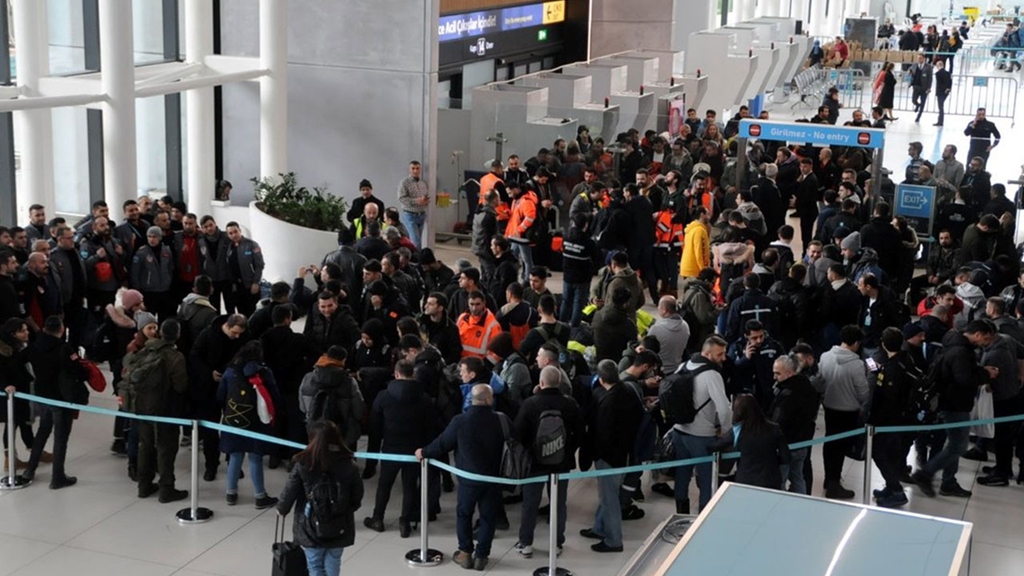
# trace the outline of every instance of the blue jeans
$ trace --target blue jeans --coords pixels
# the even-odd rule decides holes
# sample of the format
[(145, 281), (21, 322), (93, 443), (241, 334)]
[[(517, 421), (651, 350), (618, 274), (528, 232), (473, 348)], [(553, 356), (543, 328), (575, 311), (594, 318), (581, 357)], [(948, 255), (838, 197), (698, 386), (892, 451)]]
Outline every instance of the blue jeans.
[(405, 226), (409, 234), (410, 240), (415, 244), (418, 249), (422, 247), (422, 238), (423, 230), (426, 219), (426, 212), (416, 213), (402, 210), (400, 216), (401, 223)]
[(788, 464), (780, 464), (780, 473), (783, 480), (782, 490), (787, 490), (786, 482), (788, 478), (789, 484), (789, 491), (798, 494), (809, 494), (804, 475), (804, 463), (809, 454), (810, 447), (796, 450), (791, 450), (791, 462)]
[[(622, 515), (619, 499), (619, 491), (623, 477), (622, 473), (598, 477), (598, 490), (599, 502), (596, 510), (593, 531), (597, 534), (603, 536), (604, 543), (610, 547), (622, 547)], [(603, 460), (597, 460), (594, 467), (598, 470), (606, 470), (613, 467)]]
[[(249, 476), (253, 485), (254, 495), (257, 498), (266, 496), (263, 473), (262, 456), (254, 453), (248, 453), (249, 461)], [(245, 453), (241, 452), (234, 452), (229, 455), (227, 482), (227, 494), (238, 494), (238, 483), (241, 471), (242, 463)]]
[(512, 250), (517, 254), (522, 263), (521, 276), (521, 281), (524, 285), (528, 285), (529, 279), (529, 273), (533, 266), (533, 262), (532, 247), (528, 244), (516, 242), (512, 242)]
[[(712, 466), (710, 462), (704, 464), (679, 466), (675, 472), (675, 498), (677, 502), (687, 501), (689, 497), (689, 485), (695, 467), (697, 475), (697, 483), (699, 491), (699, 506), (701, 510), (707, 505), (712, 495)], [(677, 430), (673, 430), (672, 438), (677, 460), (705, 457), (710, 455), (709, 447), (715, 440), (715, 436), (694, 436), (681, 433)]]
[(303, 547), (306, 559), (309, 576), (337, 576), (340, 574), (341, 560), (344, 548), (307, 548)]
[[(485, 558), (489, 556), (494, 535), (496, 521), (502, 505), (500, 486), (487, 483), (464, 482), (460, 481), (458, 485), (456, 510), (458, 549), (468, 553), (474, 553), (474, 557)], [(473, 511), (479, 506), (480, 517), (478, 540), (475, 548), (473, 542)]]
[(560, 320), (569, 323), (571, 327), (579, 327), (582, 317), (582, 308), (586, 306), (589, 294), (589, 287), (588, 283), (568, 283), (563, 285), (563, 296), (560, 314)]
[[(942, 449), (930, 458), (921, 470), (931, 478), (937, 471), (942, 470), (942, 486), (952, 487), (956, 482), (955, 474), (958, 470), (960, 457), (967, 451), (969, 443), (969, 427), (946, 429), (946, 441)], [(938, 413), (940, 422), (944, 423), (967, 422), (971, 415), (967, 412), (947, 412)]]

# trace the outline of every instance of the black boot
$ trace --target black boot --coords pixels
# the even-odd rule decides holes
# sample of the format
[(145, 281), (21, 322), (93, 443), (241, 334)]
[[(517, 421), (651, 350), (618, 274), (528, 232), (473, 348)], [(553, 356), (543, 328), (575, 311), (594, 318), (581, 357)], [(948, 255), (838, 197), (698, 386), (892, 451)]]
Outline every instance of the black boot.
[(690, 514), (690, 503), (688, 499), (684, 500), (676, 500), (676, 514)]

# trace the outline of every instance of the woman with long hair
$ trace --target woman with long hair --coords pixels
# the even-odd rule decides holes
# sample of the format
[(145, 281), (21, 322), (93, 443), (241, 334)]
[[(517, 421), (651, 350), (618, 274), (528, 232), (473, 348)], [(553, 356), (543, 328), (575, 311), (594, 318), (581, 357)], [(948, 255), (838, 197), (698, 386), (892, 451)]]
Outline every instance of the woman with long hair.
[(318, 420), (310, 426), (308, 447), (293, 457), (293, 467), (277, 507), (279, 515), (286, 516), (295, 506), (296, 512), (293, 524), (293, 540), (304, 549), (309, 576), (337, 576), (340, 572), (341, 558), (344, 548), (353, 545), (355, 529), (354, 512), (360, 508), (364, 490), (362, 480), (355, 464), (353, 454), (347, 447), (337, 426), (329, 420)]
[[(29, 393), (33, 376), (27, 367), (28, 358), (25, 352), (29, 339), (29, 328), (26, 322), (19, 318), (10, 318), (0, 326), (0, 384), (8, 395), (16, 392)], [(14, 425), (18, 427), (22, 440), (30, 451), (34, 441), (29, 402), (23, 399), (15, 401), (14, 422), (7, 422), (7, 413), (6, 406), (0, 407), (0, 422), (6, 422), (3, 436), (4, 454), (4, 468), (1, 472), (5, 474), (7, 470), (8, 450), (8, 432), (6, 427)], [(11, 463), (23, 469), (27, 463), (12, 458)], [(52, 455), (47, 454), (47, 461), (52, 460)]]
[[(264, 365), (261, 341), (249, 341), (238, 351), (224, 372), (218, 387), (217, 397), (222, 407), (224, 424), (257, 433), (274, 435), (274, 407), (283, 407), (272, 372)], [(229, 456), (226, 493), (227, 505), (235, 505), (238, 500), (238, 481), (240, 477), (243, 459), (248, 453), (250, 478), (253, 486), (256, 509), (261, 510), (277, 504), (278, 499), (267, 495), (264, 485), (262, 456), (271, 451), (265, 442), (239, 435), (223, 432), (220, 439), (220, 450)]]
[(758, 401), (751, 394), (741, 394), (733, 401), (733, 423), (729, 431), (711, 447), (716, 451), (726, 450), (739, 452), (740, 456), (736, 471), (736, 482), (756, 486), (778, 490), (782, 489), (781, 465), (789, 463), (791, 459), (790, 452), (780, 427), (767, 419)]

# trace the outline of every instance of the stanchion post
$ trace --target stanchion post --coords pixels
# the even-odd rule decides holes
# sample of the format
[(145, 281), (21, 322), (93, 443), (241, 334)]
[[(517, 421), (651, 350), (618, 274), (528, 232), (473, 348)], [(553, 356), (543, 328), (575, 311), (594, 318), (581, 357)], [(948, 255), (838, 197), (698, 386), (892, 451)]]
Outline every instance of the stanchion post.
[(198, 470), (199, 466), (199, 420), (192, 420), (191, 445), (192, 452), (191, 457), (191, 480), (190, 507), (179, 510), (176, 514), (178, 522), (184, 524), (196, 524), (208, 522), (213, 516), (213, 511), (206, 508), (198, 507), (199, 478), (199, 474)]
[(873, 446), (873, 437), (875, 433), (875, 427), (870, 425), (865, 425), (865, 432), (866, 436), (865, 443), (865, 455), (864, 468), (863, 489), (862, 504), (867, 505), (871, 504), (872, 468)]
[(719, 474), (721, 462), (721, 453), (717, 451), (714, 455), (714, 459), (712, 463), (711, 478), (711, 482), (712, 494), (716, 493), (719, 487)]
[(0, 490), (16, 490), (28, 486), (30, 482), (23, 479), (17, 474), (17, 466), (16, 443), (15, 429), (17, 428), (14, 413), (14, 407), (15, 394), (7, 392), (7, 422), (6, 426), (8, 437), (8, 449), (6, 453), (7, 467), (7, 476), (0, 480)]
[(429, 549), (428, 541), (429, 523), (429, 460), (425, 458), (420, 461), (421, 475), (420, 529), (421, 535), (419, 548), (410, 551), (405, 555), (408, 565), (419, 567), (428, 567), (440, 565), (443, 560), (443, 553), (437, 550)]
[(549, 548), (548, 565), (538, 568), (533, 572), (533, 576), (572, 576), (572, 572), (565, 568), (557, 568), (558, 545), (557, 541), (558, 533), (559, 484), (558, 474), (552, 474), (550, 477), (549, 500)]

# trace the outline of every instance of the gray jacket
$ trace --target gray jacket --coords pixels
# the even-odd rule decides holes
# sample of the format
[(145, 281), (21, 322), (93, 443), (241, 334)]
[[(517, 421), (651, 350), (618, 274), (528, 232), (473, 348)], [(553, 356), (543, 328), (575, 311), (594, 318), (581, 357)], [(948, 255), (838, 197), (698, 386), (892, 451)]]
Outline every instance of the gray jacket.
[(130, 270), (131, 287), (141, 292), (165, 292), (170, 290), (173, 277), (173, 256), (171, 248), (161, 243), (156, 249), (160, 251), (159, 261), (152, 247), (147, 244), (138, 249), (135, 253)]
[(658, 318), (648, 331), (648, 335), (656, 338), (661, 346), (659, 354), (662, 364), (664, 374), (672, 374), (683, 361), (686, 349), (690, 336), (690, 328), (679, 314), (674, 314), (667, 318)]
[[(57, 248), (50, 251), (50, 267), (55, 269), (60, 279), (62, 303), (66, 306), (71, 304), (74, 291), (74, 267), (78, 267), (83, 281), (87, 281), (86, 271), (84, 262), (79, 252), (73, 249), (69, 251)], [(87, 286), (79, 286), (80, 292), (84, 296)]]
[[(246, 286), (257, 284), (261, 281), (265, 264), (260, 246), (255, 241), (243, 237), (237, 247), (228, 241), (228, 253), (229, 257), (232, 250), (237, 250), (238, 254), (239, 266), (241, 274), (241, 283)], [(227, 259), (224, 263), (228, 265), (229, 275), (230, 273), (230, 266)]]
[[(914, 78), (911, 85), (914, 89), (928, 92), (931, 90), (933, 79), (933, 70), (931, 65), (927, 63), (921, 64), (917, 63), (913, 65), (908, 73)], [(921, 72), (917, 74), (918, 69)]]
[(428, 210), (426, 205), (420, 205), (417, 201), (422, 197), (429, 196), (429, 190), (427, 184), (422, 178), (415, 180), (410, 176), (403, 179), (398, 188), (398, 199), (401, 206), (402, 210), (415, 213), (424, 213)]
[(228, 248), (231, 243), (226, 234), (218, 228), (213, 242), (204, 234), (200, 234), (199, 247), (203, 271), (213, 282), (223, 282), (232, 280), (228, 262)]
[(839, 411), (854, 412), (866, 410), (870, 400), (870, 389), (867, 378), (867, 372), (865, 364), (858, 354), (837, 345), (822, 355), (820, 363), (820, 372), (826, 385), (823, 404), (826, 408)]
[[(716, 370), (705, 370), (694, 378), (694, 396), (693, 401), (695, 409), (704, 405), (697, 413), (692, 423), (686, 424), (676, 424), (674, 428), (688, 435), (707, 437), (713, 437), (717, 435), (716, 428), (720, 428), (723, 432), (730, 429), (732, 425), (732, 415), (731, 404), (726, 394), (724, 382), (721, 374)], [(695, 370), (701, 366), (691, 359), (685, 363), (686, 370)]]

